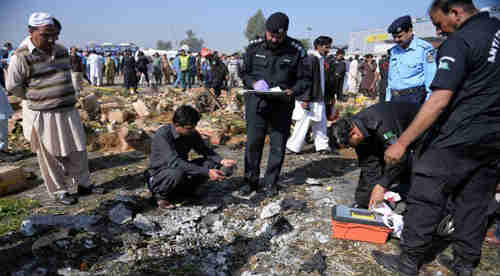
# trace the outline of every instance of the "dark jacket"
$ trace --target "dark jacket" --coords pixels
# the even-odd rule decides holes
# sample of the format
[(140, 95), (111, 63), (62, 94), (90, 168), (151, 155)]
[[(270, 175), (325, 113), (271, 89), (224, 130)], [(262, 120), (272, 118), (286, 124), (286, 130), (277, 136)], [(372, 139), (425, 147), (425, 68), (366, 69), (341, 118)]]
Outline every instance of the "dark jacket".
[[(323, 95), (321, 84), (321, 78), (320, 59), (316, 56), (310, 55), (305, 58), (304, 63), (306, 68), (310, 68), (312, 78), (311, 83), (311, 87), (307, 91), (296, 97), (296, 99), (300, 101), (313, 102), (323, 102), (325, 97)], [(326, 69), (324, 73), (325, 75), (325, 84), (326, 82), (328, 73)], [(326, 89), (326, 84), (325, 87), (325, 92), (329, 92)]]
[(220, 59), (216, 58), (216, 60), (212, 62), (211, 63), (211, 69), (209, 72), (209, 77), (206, 83), (206, 87), (208, 88), (212, 88), (217, 91), (215, 92), (220, 95), (220, 90), (224, 89), (225, 88), (225, 84), (226, 76), (228, 75), (228, 71), (227, 68), (224, 63), (221, 62)]
[[(268, 84), (270, 88), (278, 86), (283, 90), (292, 89), (294, 96), (299, 96), (304, 93), (307, 93), (311, 86), (312, 76), (312, 71), (304, 62), (306, 55), (305, 49), (301, 46), (301, 42), (287, 36), (282, 43), (275, 49), (269, 48), (265, 40), (261, 40), (249, 45), (244, 56), (244, 62), (241, 72), (241, 76), (246, 89), (253, 89), (253, 84), (259, 80), (265, 80)], [(268, 112), (274, 103), (278, 105), (283, 105), (283, 100), (272, 99), (251, 95), (248, 97), (258, 97), (257, 112), (264, 113)], [(294, 101), (292, 97), (289, 102), (289, 109), (293, 111), (293, 105)]]
[(198, 166), (188, 161), (188, 154), (191, 150), (195, 150), (199, 154), (219, 164), (223, 160), (218, 154), (207, 146), (202, 139), (199, 133), (195, 131), (192, 135), (186, 136), (180, 136), (175, 130), (174, 125), (170, 124), (165, 126), (164, 126), (157, 131), (152, 140), (150, 163), (150, 167), (152, 170), (152, 177), (164, 169), (174, 169), (178, 168), (189, 174), (199, 174), (208, 176), (209, 172), (209, 168)]
[[(360, 112), (353, 117), (353, 122), (361, 131), (365, 137), (362, 143), (355, 147), (361, 169), (360, 182), (379, 184), (388, 189), (398, 178), (403, 170), (409, 166), (408, 153), (405, 157), (405, 160), (397, 165), (391, 166), (386, 165), (384, 159), (385, 150), (391, 145), (395, 143), (399, 137), (410, 124), (413, 120), (418, 112), (420, 106), (410, 103), (400, 103), (389, 102), (376, 104)], [(419, 143), (416, 141), (408, 148), (411, 150)]]

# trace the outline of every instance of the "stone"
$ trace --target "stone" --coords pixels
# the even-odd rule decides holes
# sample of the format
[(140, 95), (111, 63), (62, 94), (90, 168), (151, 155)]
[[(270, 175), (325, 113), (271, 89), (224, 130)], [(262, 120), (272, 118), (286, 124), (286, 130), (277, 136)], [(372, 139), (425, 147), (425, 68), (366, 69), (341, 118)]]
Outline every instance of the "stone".
[(78, 110), (80, 115), (81, 120), (84, 121), (88, 121), (89, 119), (89, 115), (87, 111), (83, 110)]
[(57, 274), (63, 276), (87, 276), (94, 275), (88, 272), (85, 272), (68, 267), (66, 268), (62, 268), (57, 270)]
[(147, 233), (150, 232), (157, 230), (157, 228), (153, 222), (147, 217), (141, 214), (137, 214), (135, 218), (134, 219), (134, 225), (138, 228), (142, 230)]
[(91, 231), (93, 225), (97, 224), (102, 217), (95, 215), (34, 215), (25, 220), (21, 223), (20, 232), (27, 236), (31, 236), (35, 235), (52, 227), (60, 227), (64, 228), (82, 230), (86, 230)]
[(138, 101), (132, 104), (136, 112), (139, 116), (140, 117), (148, 117), (152, 114), (151, 113), (149, 109), (142, 100), (138, 100)]
[(98, 100), (98, 97), (94, 94), (93, 94), (86, 96), (82, 101), (82, 105), (83, 109), (88, 113), (86, 114), (96, 114), (99, 112), (100, 108)]
[(298, 211), (303, 210), (307, 207), (307, 203), (305, 201), (301, 200), (297, 200), (293, 198), (287, 198), (282, 201), (280, 205), (283, 210), (283, 211), (292, 210), (296, 210)]
[(127, 208), (124, 204), (120, 203), (110, 210), (108, 214), (110, 220), (115, 223), (118, 224), (124, 224), (129, 222), (132, 221), (132, 216), (133, 214), (131, 210)]
[(144, 131), (140, 130), (130, 130), (127, 124), (120, 129), (119, 134), (118, 134), (122, 151), (127, 151), (132, 149), (143, 152), (146, 154), (151, 154), (151, 149), (152, 137)]
[(322, 253), (321, 251), (317, 251), (312, 257), (309, 261), (305, 262), (302, 266), (302, 270), (309, 273), (313, 273), (315, 271), (319, 272), (321, 276), (326, 271), (327, 267), (326, 258)]
[(273, 202), (265, 206), (262, 211), (260, 215), (261, 220), (262, 219), (265, 219), (270, 218), (279, 214), (281, 210), (281, 205), (280, 207), (281, 201), (277, 201), (279, 202)]
[(128, 112), (126, 111), (116, 110), (112, 110), (107, 113), (107, 120), (111, 122), (123, 123), (127, 121), (129, 118), (130, 117)]
[(25, 180), (24, 172), (22, 167), (18, 166), (2, 166), (0, 169), (0, 195), (4, 195), (16, 192), (22, 190), (26, 188), (28, 184)]
[[(34, 252), (44, 247), (49, 246), (55, 244), (57, 245), (57, 242), (61, 240), (65, 239), (69, 237), (69, 231), (62, 231), (58, 232), (52, 233), (51, 234), (44, 236), (43, 236), (35, 242), (32, 246), (32, 251)], [(62, 244), (58, 246), (62, 247)]]

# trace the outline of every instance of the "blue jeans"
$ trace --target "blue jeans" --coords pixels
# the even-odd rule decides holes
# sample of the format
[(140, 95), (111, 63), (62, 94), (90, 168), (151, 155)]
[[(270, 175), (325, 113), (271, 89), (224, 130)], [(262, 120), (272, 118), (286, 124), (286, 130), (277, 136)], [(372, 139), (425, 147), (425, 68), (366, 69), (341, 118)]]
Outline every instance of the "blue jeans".
[(0, 119), (0, 151), (6, 151), (8, 146), (8, 119)]
[(183, 78), (182, 80), (183, 76), (182, 71), (178, 71), (177, 74), (177, 78), (174, 84), (174, 87), (178, 87), (179, 83), (182, 85), (183, 85), (182, 82)]

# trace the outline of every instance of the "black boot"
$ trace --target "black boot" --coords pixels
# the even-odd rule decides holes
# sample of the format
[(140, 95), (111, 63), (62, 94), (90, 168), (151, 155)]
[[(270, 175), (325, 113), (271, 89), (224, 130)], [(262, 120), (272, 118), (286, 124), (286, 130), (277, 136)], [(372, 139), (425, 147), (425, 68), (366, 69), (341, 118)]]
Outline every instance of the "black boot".
[(245, 196), (245, 197), (249, 196), (255, 191), (257, 192), (259, 189), (259, 181), (244, 177), (244, 182), (248, 184), (248, 187), (240, 192), (241, 196)]
[(454, 273), (458, 276), (471, 276), (473, 275), (474, 267), (469, 261), (467, 261), (460, 257), (456, 256), (453, 258), (446, 255), (440, 255), (438, 258), (438, 263), (443, 266), (445, 267)]
[(267, 184), (265, 188), (265, 195), (270, 198), (270, 197), (274, 197), (278, 195), (278, 188), (276, 184)]
[(386, 254), (382, 252), (378, 251), (373, 251), (372, 254), (378, 264), (383, 266), (385, 268), (394, 272), (398, 272), (399, 274), (405, 276), (417, 276), (418, 274), (419, 266), (418, 261), (414, 258), (409, 256), (408, 254), (402, 253), (399, 255)]

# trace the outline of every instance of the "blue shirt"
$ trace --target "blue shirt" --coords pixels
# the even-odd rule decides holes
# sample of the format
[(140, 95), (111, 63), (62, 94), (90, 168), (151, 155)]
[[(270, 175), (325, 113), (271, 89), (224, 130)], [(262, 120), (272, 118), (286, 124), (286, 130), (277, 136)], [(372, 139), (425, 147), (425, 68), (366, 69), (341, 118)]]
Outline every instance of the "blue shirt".
[(431, 44), (421, 39), (414, 37), (408, 48), (404, 49), (398, 45), (394, 46), (391, 50), (391, 53), (388, 76), (388, 85), (386, 93), (386, 101), (390, 101), (392, 96), (391, 89), (402, 90), (425, 85), (427, 92), (426, 100), (430, 97), (431, 93), (430, 86), (433, 80), (437, 70), (435, 55), (436, 51)]

